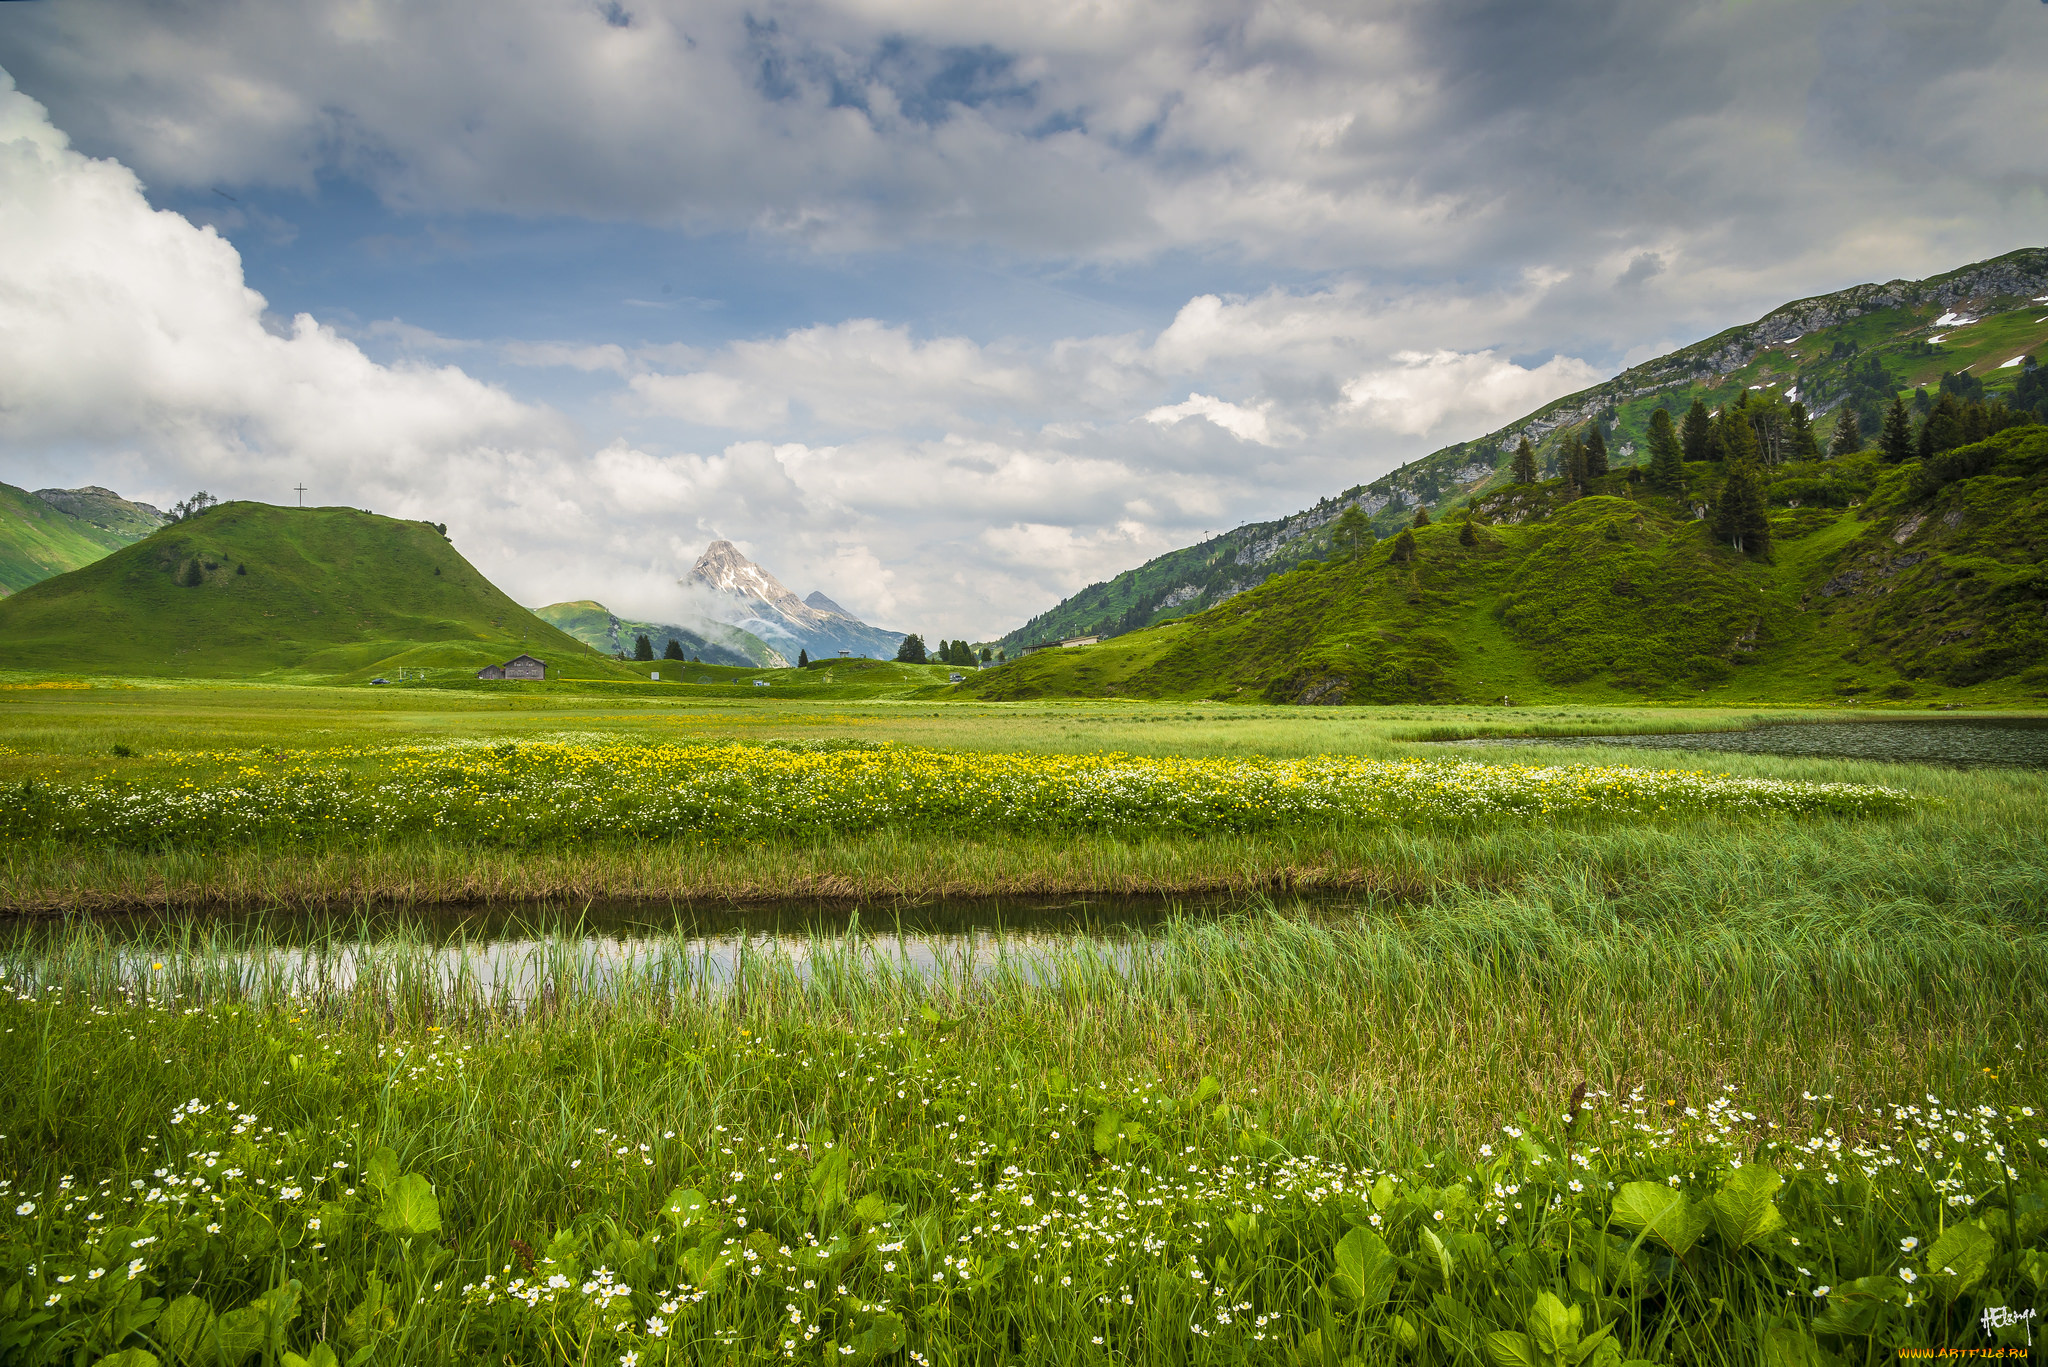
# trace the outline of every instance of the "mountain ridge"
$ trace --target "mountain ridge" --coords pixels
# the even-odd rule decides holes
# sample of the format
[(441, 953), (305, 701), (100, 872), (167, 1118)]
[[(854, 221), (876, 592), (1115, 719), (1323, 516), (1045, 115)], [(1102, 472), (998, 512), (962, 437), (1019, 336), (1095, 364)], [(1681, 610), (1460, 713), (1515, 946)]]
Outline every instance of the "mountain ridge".
[[(1589, 421), (1601, 420), (1617, 467), (1640, 459), (1649, 413), (1661, 404), (1677, 414), (1696, 396), (1712, 407), (1755, 385), (1786, 388), (1824, 420), (1850, 400), (1872, 397), (1854, 386), (1852, 366), (1876, 358), (1903, 388), (1932, 382), (1952, 364), (1976, 373), (1994, 393), (2018, 378), (1997, 364), (2016, 354), (2048, 351), (2048, 321), (2032, 322), (2039, 309), (1995, 308), (1981, 317), (1941, 328), (1933, 310), (1948, 318), (1958, 304), (1985, 307), (2023, 303), (2048, 293), (2048, 248), (2025, 248), (1916, 281), (1869, 283), (1788, 302), (1757, 318), (1627, 369), (1591, 387), (1555, 399), (1480, 437), (1454, 443), (1293, 514), (1252, 523), (1158, 557), (1079, 591), (995, 640), (1007, 652), (1083, 634), (1115, 635), (1210, 608), (1281, 570), (1330, 552), (1328, 528), (1348, 507), (1358, 506), (1378, 538), (1393, 534), (1424, 506), (1437, 518), (1463, 500), (1503, 488), (1516, 441), (1527, 435), (1541, 460), (1554, 460), (1561, 435)], [(1817, 334), (1821, 354), (1789, 352), (1790, 345)], [(1876, 424), (1864, 421), (1865, 440), (1876, 435)]]

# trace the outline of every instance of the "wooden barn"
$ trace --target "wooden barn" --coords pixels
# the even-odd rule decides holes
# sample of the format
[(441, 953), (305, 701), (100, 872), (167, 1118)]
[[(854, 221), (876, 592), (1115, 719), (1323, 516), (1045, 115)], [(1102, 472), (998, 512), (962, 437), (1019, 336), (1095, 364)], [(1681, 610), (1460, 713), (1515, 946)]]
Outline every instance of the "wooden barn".
[(501, 665), (493, 665), (479, 671), (477, 677), (481, 680), (521, 680), (540, 681), (545, 679), (545, 662), (528, 654), (522, 654)]

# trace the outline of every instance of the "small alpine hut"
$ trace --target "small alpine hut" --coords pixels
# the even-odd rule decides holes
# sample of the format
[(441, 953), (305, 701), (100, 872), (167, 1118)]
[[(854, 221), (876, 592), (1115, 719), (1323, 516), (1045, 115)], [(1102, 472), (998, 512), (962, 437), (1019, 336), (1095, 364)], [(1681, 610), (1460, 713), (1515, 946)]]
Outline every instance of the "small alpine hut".
[(493, 665), (479, 671), (477, 677), (481, 680), (520, 680), (541, 681), (545, 679), (545, 662), (528, 654), (522, 654), (501, 665)]

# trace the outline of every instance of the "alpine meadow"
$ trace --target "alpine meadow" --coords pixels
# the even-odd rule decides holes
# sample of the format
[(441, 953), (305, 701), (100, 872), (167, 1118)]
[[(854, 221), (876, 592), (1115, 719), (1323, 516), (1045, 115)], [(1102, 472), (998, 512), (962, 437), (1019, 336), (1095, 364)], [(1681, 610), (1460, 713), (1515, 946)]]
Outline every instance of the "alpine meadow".
[(1041, 8), (671, 1), (178, 6), (0, 5), (0, 1367), (1873, 1367), (1911, 1359), (2048, 1361), (2048, 247), (2039, 245), (2048, 10), (2039, 4), (1426, 6), (1234, 0)]

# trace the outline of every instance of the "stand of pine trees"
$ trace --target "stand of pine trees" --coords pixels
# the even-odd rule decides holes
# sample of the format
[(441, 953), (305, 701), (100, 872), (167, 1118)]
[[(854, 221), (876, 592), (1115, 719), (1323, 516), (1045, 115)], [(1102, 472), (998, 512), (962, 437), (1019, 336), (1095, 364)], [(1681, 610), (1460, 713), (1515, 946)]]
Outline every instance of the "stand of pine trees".
[(1729, 462), (1720, 495), (1714, 506), (1710, 526), (1715, 536), (1752, 557), (1767, 558), (1771, 549), (1771, 536), (1765, 500), (1757, 481), (1754, 464), (1747, 459)]

